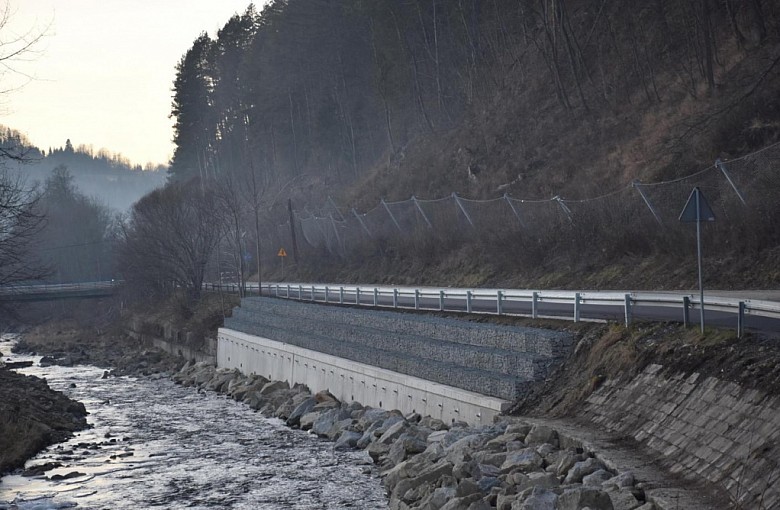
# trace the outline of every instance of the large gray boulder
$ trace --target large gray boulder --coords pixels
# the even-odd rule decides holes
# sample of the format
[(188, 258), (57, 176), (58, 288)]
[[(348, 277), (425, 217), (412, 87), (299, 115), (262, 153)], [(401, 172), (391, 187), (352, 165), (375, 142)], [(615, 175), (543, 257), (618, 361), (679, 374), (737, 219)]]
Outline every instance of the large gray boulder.
[(262, 395), (267, 395), (280, 390), (288, 390), (289, 386), (286, 382), (278, 381), (271, 381), (262, 386), (260, 393)]
[(440, 510), (469, 510), (472, 504), (482, 499), (482, 493), (476, 493), (468, 496), (462, 497), (457, 497), (447, 502)]
[(337, 450), (346, 450), (356, 448), (357, 442), (361, 438), (361, 434), (357, 432), (347, 430), (343, 432), (335, 443), (334, 448)]
[(543, 463), (543, 459), (532, 447), (507, 453), (506, 459), (500, 468), (505, 474), (513, 470), (519, 470), (523, 472), (527, 472), (538, 471), (541, 467)]
[(590, 510), (614, 510), (612, 502), (608, 494), (605, 492), (595, 488), (582, 486), (584, 487), (575, 487), (567, 490), (558, 497), (557, 506), (556, 510), (581, 510), (587, 508)]
[(393, 442), (388, 452), (387, 459), (394, 464), (398, 464), (413, 455), (415, 455), (425, 451), (427, 444), (425, 441), (414, 435), (409, 433), (404, 433)]
[(603, 469), (600, 469), (590, 474), (585, 476), (584, 476), (582, 481), (583, 485), (590, 486), (594, 486), (600, 488), (602, 487), (603, 482), (613, 478), (613, 474)]
[(559, 496), (554, 492), (547, 489), (535, 487), (528, 497), (524, 500), (519, 499), (514, 502), (512, 506), (512, 510), (557, 510), (556, 505)]
[(581, 483), (584, 477), (605, 468), (604, 464), (599, 460), (595, 458), (589, 458), (583, 461), (575, 463), (573, 467), (568, 472), (563, 483), (569, 484), (574, 483)]
[(410, 426), (405, 420), (401, 419), (401, 420), (394, 423), (388, 428), (382, 434), (377, 441), (382, 444), (389, 445), (393, 442), (405, 432)]
[(560, 445), (557, 431), (549, 427), (541, 425), (534, 425), (528, 433), (524, 440), (525, 443), (529, 445), (540, 445), (546, 443), (550, 444), (557, 448)]
[(286, 421), (286, 424), (291, 427), (295, 427), (300, 426), (301, 417), (306, 414), (310, 412), (317, 402), (317, 400), (313, 396), (307, 398), (300, 403), (289, 415)]

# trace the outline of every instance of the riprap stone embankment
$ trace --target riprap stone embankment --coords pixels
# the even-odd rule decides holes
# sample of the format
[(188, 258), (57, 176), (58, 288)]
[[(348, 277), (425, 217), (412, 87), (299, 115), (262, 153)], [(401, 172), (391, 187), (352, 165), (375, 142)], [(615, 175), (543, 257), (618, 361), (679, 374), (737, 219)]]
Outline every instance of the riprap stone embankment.
[(356, 402), (342, 403), (325, 390), (313, 396), (304, 385), (290, 387), (286, 382), (270, 381), (258, 375), (245, 376), (236, 370), (219, 369), (204, 363), (188, 364), (173, 377), (175, 381), (185, 385), (221, 392), (267, 415), (285, 420), (287, 424), (335, 441), (334, 448), (363, 448), (375, 463), (389, 496), (389, 506), (393, 509), (462, 510), (498, 509), (507, 510), (572, 510), (586, 508), (593, 510), (652, 510), (658, 507), (646, 498), (642, 485), (636, 481), (631, 472), (620, 472), (593, 452), (546, 425), (534, 425), (511, 419), (480, 427), (469, 427), (464, 423), (446, 424), (440, 420), (415, 414), (404, 416), (399, 412), (367, 407)]

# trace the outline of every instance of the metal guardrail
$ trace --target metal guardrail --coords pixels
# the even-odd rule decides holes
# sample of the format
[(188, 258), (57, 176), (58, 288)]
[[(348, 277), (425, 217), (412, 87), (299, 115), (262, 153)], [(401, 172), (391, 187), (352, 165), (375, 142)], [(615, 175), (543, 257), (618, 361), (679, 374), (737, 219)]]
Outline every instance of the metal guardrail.
[(121, 280), (111, 281), (87, 282), (55, 284), (42, 284), (12, 285), (0, 286), (0, 296), (11, 296), (39, 294), (70, 294), (82, 292), (105, 291), (118, 287), (122, 282)]
[[(611, 307), (620, 307), (626, 326), (633, 321), (635, 307), (675, 308), (680, 310), (682, 322), (687, 326), (690, 322), (690, 311), (700, 309), (701, 303), (697, 294), (680, 294), (652, 292), (575, 291), (558, 291), (413, 287), (393, 286), (354, 286), (335, 284), (269, 283), (262, 286), (263, 294), (283, 298), (328, 303), (435, 311), (448, 311), (543, 318), (568, 319), (577, 322), (588, 319), (582, 317), (582, 306)], [(742, 337), (745, 327), (745, 316), (752, 316), (780, 319), (780, 302), (762, 300), (736, 299), (717, 296), (706, 296), (704, 302), (705, 310), (725, 312), (736, 315), (738, 336)], [(568, 306), (570, 311), (561, 315), (541, 315), (540, 310), (542, 304), (556, 304)], [(525, 304), (531, 313), (520, 313), (509, 310), (513, 303)], [(222, 284), (221, 289), (238, 291), (238, 284)], [(259, 293), (257, 285), (247, 283), (248, 294)], [(207, 284), (215, 291), (220, 285)]]

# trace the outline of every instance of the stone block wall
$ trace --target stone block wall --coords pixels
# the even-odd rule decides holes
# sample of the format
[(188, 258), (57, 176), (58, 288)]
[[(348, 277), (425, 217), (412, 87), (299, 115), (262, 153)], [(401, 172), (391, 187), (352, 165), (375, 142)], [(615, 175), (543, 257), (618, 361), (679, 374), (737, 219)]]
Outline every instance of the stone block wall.
[(692, 374), (663, 375), (661, 365), (651, 365), (627, 384), (609, 380), (588, 398), (584, 412), (577, 414), (581, 418), (612, 431), (627, 435), (662, 455), (671, 471), (694, 478), (700, 476), (728, 491), (737, 508), (767, 509), (780, 507), (780, 430), (780, 400), (757, 389), (749, 389), (733, 382)]
[(523, 393), (529, 382), (544, 378), (552, 364), (562, 359), (572, 341), (569, 335), (552, 331), (472, 323), (413, 314), (320, 305), (267, 298), (243, 298), (242, 304), (225, 323), (226, 328), (283, 342), (332, 355), (483, 394), (510, 400)]

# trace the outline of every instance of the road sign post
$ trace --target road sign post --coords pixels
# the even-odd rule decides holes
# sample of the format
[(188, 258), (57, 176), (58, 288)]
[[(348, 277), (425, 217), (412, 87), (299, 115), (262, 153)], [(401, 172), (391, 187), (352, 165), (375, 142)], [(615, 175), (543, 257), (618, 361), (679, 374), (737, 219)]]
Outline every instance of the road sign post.
[(704, 313), (704, 299), (702, 266), (701, 221), (715, 221), (715, 216), (710, 206), (698, 187), (694, 187), (678, 219), (682, 222), (696, 222), (697, 242), (698, 282), (699, 286), (700, 302), (700, 322), (701, 332), (703, 335), (705, 326)]
[(282, 277), (284, 280), (285, 276), (285, 259), (287, 256), (286, 250), (282, 247), (279, 251), (277, 255), (281, 259), (282, 269)]

